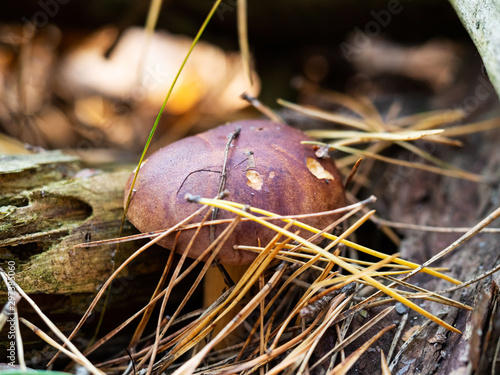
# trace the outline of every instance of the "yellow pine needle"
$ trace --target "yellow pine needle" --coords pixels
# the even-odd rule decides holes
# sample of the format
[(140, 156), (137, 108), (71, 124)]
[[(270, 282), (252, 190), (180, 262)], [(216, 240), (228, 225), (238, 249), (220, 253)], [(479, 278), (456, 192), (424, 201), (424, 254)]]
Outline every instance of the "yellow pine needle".
[[(309, 260), (306, 264), (304, 264), (289, 277), (282, 286), (278, 292), (273, 298), (269, 304), (268, 303), (268, 308), (270, 308), (274, 302), (283, 291), (287, 285), (299, 275), (307, 269), (311, 267), (314, 268), (313, 264), (322, 258), (320, 254), (317, 254)], [(344, 238), (351, 234), (369, 218), (374, 212), (370, 212), (366, 214), (350, 227), (339, 237), (328, 246), (333, 247)], [(319, 277), (320, 279), (328, 274), (327, 269), (323, 269), (323, 274)], [(303, 295), (307, 295), (314, 292), (311, 287)], [(298, 311), (301, 309), (303, 304), (301, 302), (299, 303), (300, 309), (297, 306), (296, 311)], [(309, 298), (304, 298), (300, 301), (307, 301)], [(290, 319), (296, 314), (294, 313), (290, 314)], [(283, 329), (284, 327), (289, 323), (287, 323), (283, 325)], [(330, 274), (329, 277), (335, 276)], [(277, 343), (277, 340), (274, 342)]]
[[(250, 213), (234, 207), (226, 203), (219, 200), (204, 198), (195, 199), (198, 203), (229, 211), (244, 217), (250, 218), (254, 221), (273, 230), (302, 244), (314, 252), (322, 255), (340, 267), (353, 274), (361, 273), (357, 268), (342, 260), (314, 244), (297, 235), (286, 230), (276, 225), (267, 222), (255, 216)], [(362, 279), (374, 287), (380, 290), (384, 293), (404, 304), (408, 307), (447, 329), (457, 333), (461, 333), (459, 330), (433, 315), (412, 302), (401, 296), (393, 290), (387, 287), (381, 283), (368, 276), (361, 276)]]
[[(200, 318), (200, 321), (208, 322), (215, 317), (217, 317), (210, 327), (202, 331), (204, 323), (200, 324), (195, 328), (194, 328), (182, 339), (178, 345), (179, 348), (186, 348), (189, 344), (189, 348), (195, 345), (190, 345), (193, 339), (197, 334), (200, 339), (204, 337), (222, 317), (235, 307), (248, 291), (273, 258), (269, 253), (269, 251), (265, 251), (253, 262), (237, 284), (227, 299), (209, 314)], [(275, 245), (281, 234), (280, 232), (270, 243), (265, 249), (270, 249)], [(188, 350), (186, 349), (175, 353), (176, 358)], [(279, 246), (272, 250), (272, 253), (277, 252), (282, 248)], [(230, 305), (226, 307), (227, 303)], [(222, 308), (224, 310), (221, 314)]]
[[(382, 259), (387, 258), (389, 255), (377, 251), (344, 239), (340, 242), (354, 249), (372, 256)], [(459, 285), (461, 281), (435, 271), (435, 270), (428, 268), (423, 268), (421, 271), (431, 275), (448, 281), (454, 284)], [(319, 233), (320, 230), (299, 221), (294, 221), (293, 225), (313, 233)], [(421, 266), (420, 265), (412, 262), (397, 258), (393, 262), (415, 269)], [(276, 215), (271, 212), (259, 208), (251, 207), (248, 209), (252, 212), (271, 217)], [(243, 209), (245, 205), (238, 203), (225, 200), (224, 203), (235, 208)], [(339, 237), (328, 233), (323, 233), (322, 236), (331, 240), (335, 240)], [(291, 220), (287, 219), (282, 220), (289, 223)], [(257, 217), (261, 222), (263, 220)]]
[[(385, 266), (389, 263), (396, 259), (400, 254), (396, 253), (383, 260), (368, 267), (362, 270), (355, 274), (345, 277), (341, 276), (331, 280), (326, 280), (314, 283), (312, 287), (316, 289), (327, 286), (337, 284), (331, 291), (342, 287), (360, 278), (365, 275), (374, 274), (374, 271)], [(341, 278), (344, 280), (337, 280)]]

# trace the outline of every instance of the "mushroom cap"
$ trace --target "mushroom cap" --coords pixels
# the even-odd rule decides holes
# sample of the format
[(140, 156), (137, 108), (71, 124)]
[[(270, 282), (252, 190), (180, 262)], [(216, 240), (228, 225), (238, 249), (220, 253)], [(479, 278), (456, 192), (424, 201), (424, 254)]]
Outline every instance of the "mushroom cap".
[[(302, 145), (301, 141), (312, 140), (300, 131), (287, 125), (259, 120), (246, 120), (224, 125), (197, 135), (182, 139), (157, 151), (141, 166), (127, 214), (131, 223), (143, 232), (170, 228), (198, 209), (198, 205), (187, 202), (185, 198), (186, 193), (212, 198), (218, 194), (225, 151), (229, 136), (237, 127), (242, 128), (239, 136), (232, 141), (227, 160), (227, 177), (225, 187), (230, 193), (227, 199), (267, 210), (282, 215), (292, 215), (313, 213), (335, 209), (346, 205), (341, 177), (332, 159), (318, 159), (311, 145)], [(248, 264), (255, 259), (256, 253), (234, 249), (234, 245), (258, 246), (259, 242), (264, 246), (272, 239), (276, 232), (252, 221), (240, 222), (218, 254), (219, 261), (224, 264)], [(200, 232), (188, 256), (196, 259), (210, 244), (210, 230), (206, 226)], [(321, 230), (339, 217), (329, 215), (300, 220)], [(194, 230), (187, 230), (180, 234), (176, 247), (177, 252), (182, 253), (192, 237)], [(171, 250), (175, 238), (175, 233), (158, 243)], [(234, 214), (220, 209), (217, 219), (234, 218)], [(132, 173), (125, 188), (125, 204), (133, 177)], [(219, 235), (227, 224), (215, 225), (215, 236)], [(274, 223), (282, 226), (282, 222), (274, 221)]]

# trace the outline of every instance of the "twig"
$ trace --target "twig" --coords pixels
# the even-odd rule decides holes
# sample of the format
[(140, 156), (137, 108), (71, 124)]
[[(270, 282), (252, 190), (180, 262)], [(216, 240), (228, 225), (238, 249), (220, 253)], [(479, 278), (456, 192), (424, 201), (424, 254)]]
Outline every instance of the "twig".
[(272, 121), (278, 123), (285, 123), (283, 119), (276, 113), (273, 111), (268, 107), (264, 105), (256, 98), (249, 94), (245, 92), (240, 95), (242, 99), (248, 102), (256, 109)]
[[(221, 196), (225, 188), (227, 177), (227, 164), (228, 156), (232, 141), (237, 138), (241, 131), (241, 127), (237, 127), (234, 131), (228, 135), (228, 141), (227, 141), (224, 153), (224, 157), (217, 196)], [(234, 286), (234, 282), (229, 274), (223, 265), (215, 257), (214, 262), (218, 268), (221, 273), (225, 283), (229, 287)], [(210, 229), (210, 241), (213, 242), (215, 241), (215, 226), (211, 224)], [(216, 207), (212, 209), (212, 215), (211, 217), (212, 221), (216, 219), (219, 211)]]
[(387, 362), (389, 362), (390, 363), (395, 350), (401, 336), (403, 330), (406, 324), (409, 317), (409, 313), (407, 311), (402, 317), (401, 321), (395, 334), (389, 351), (387, 357)]
[(345, 190), (346, 188), (346, 191), (352, 181), (357, 172), (360, 165), (363, 160), (362, 158), (359, 158), (355, 163), (351, 169), (351, 170), (345, 181), (344, 186)]

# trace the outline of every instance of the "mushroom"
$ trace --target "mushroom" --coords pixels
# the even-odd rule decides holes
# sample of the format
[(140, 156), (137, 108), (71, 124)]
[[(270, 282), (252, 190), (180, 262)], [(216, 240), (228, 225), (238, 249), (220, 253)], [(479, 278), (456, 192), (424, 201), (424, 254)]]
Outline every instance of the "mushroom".
[[(229, 191), (229, 199), (283, 215), (307, 214), (336, 209), (345, 204), (344, 190), (340, 175), (331, 158), (317, 158), (312, 147), (300, 143), (311, 139), (300, 131), (287, 125), (259, 120), (246, 120), (224, 125), (197, 135), (185, 138), (158, 150), (141, 166), (127, 214), (131, 223), (144, 233), (172, 227), (197, 209), (196, 205), (188, 202), (184, 198), (187, 193), (213, 198), (218, 195), (228, 136), (239, 128), (239, 135), (230, 142), (227, 155), (225, 188)], [(234, 249), (234, 245), (244, 245), (255, 246), (268, 243), (276, 233), (254, 222), (246, 221), (239, 224), (218, 254), (218, 261), (223, 264), (242, 265), (252, 262), (256, 256), (253, 252)], [(201, 230), (188, 256), (196, 259), (211, 243), (210, 229), (206, 227)], [(335, 219), (331, 215), (306, 218), (304, 222), (318, 228), (324, 228)], [(179, 235), (176, 252), (183, 252), (195, 231), (187, 230)], [(164, 247), (172, 248), (175, 236), (171, 235), (158, 243)], [(235, 215), (221, 210), (216, 219), (227, 219)], [(215, 237), (222, 232), (224, 225), (215, 225)], [(126, 202), (133, 175), (128, 180), (125, 195)]]

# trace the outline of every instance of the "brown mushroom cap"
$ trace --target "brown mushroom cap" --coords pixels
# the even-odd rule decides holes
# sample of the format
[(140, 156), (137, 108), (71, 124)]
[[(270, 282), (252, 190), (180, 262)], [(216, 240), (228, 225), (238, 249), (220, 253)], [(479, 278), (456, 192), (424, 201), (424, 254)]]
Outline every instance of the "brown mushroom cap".
[[(187, 202), (184, 197), (187, 193), (210, 198), (217, 196), (228, 135), (240, 126), (241, 132), (233, 142), (228, 154), (226, 188), (229, 192), (228, 199), (283, 215), (305, 214), (331, 210), (345, 205), (344, 191), (340, 175), (331, 159), (317, 159), (312, 146), (299, 143), (310, 139), (298, 130), (283, 124), (257, 120), (246, 120), (225, 125), (194, 136), (183, 139), (157, 151), (141, 167), (127, 215), (128, 219), (142, 232), (170, 228), (199, 208), (196, 204)], [(251, 252), (233, 249), (234, 245), (257, 246), (259, 240), (262, 245), (267, 244), (276, 233), (254, 222), (248, 221), (239, 224), (218, 255), (219, 261), (224, 264), (248, 264), (257, 256)], [(203, 228), (188, 255), (193, 258), (198, 257), (210, 244), (209, 228)], [(336, 219), (330, 215), (301, 220), (318, 228), (324, 228)], [(182, 232), (175, 251), (182, 252), (195, 232), (190, 230)], [(166, 248), (172, 248), (174, 235), (159, 243)], [(220, 210), (217, 219), (232, 218), (234, 214)], [(127, 184), (125, 195), (126, 201), (133, 176), (132, 174)], [(224, 228), (225, 224), (215, 226), (216, 237)]]

